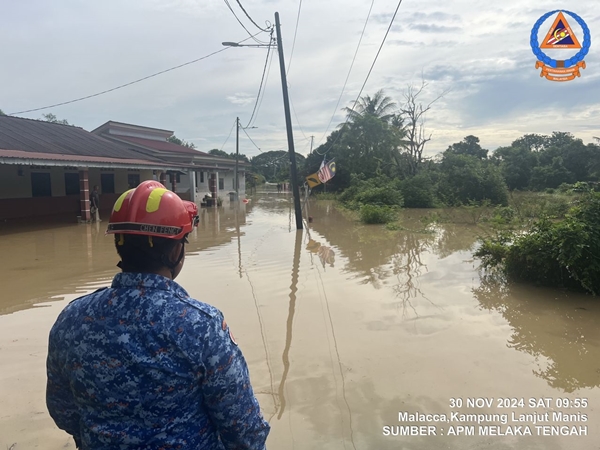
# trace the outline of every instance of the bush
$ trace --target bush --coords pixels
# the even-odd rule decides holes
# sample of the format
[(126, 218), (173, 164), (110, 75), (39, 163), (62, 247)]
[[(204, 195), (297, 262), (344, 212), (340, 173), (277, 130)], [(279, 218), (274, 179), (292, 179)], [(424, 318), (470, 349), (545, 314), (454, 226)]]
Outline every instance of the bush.
[(396, 213), (393, 208), (386, 206), (381, 206), (375, 205), (367, 204), (361, 206), (359, 212), (361, 221), (367, 224), (383, 224), (394, 221), (396, 218)]
[(436, 199), (432, 180), (426, 175), (421, 174), (402, 181), (400, 187), (404, 201), (404, 207), (411, 208), (431, 208), (435, 207)]
[(481, 248), (474, 255), (481, 259), (484, 267), (499, 266), (511, 278), (525, 280), (547, 285), (558, 285), (583, 289), (595, 295), (600, 294), (600, 209), (600, 193), (589, 193), (582, 198), (575, 207), (571, 208), (565, 219), (560, 222), (553, 222), (548, 219), (543, 219), (535, 223), (529, 233), (519, 235), (514, 234), (509, 238), (505, 235), (483, 241)]
[(384, 176), (367, 180), (357, 176), (353, 176), (351, 186), (342, 192), (339, 196), (339, 200), (347, 207), (354, 210), (359, 210), (362, 205), (372, 205), (396, 207), (403, 207), (403, 198), (396, 181), (390, 179)]

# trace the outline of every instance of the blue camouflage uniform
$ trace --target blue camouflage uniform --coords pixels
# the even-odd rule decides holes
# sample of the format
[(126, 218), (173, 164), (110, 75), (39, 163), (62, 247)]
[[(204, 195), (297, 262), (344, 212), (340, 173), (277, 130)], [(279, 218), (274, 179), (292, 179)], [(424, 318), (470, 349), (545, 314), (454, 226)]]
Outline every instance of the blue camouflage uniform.
[(219, 310), (214, 307), (191, 298), (179, 284), (158, 274), (121, 273), (116, 275), (110, 288), (105, 288), (71, 302), (61, 313), (50, 333), (47, 363), (47, 407), (57, 426), (73, 436), (81, 449), (208, 449), (263, 449), (270, 427), (263, 417), (251, 386), (246, 362)]

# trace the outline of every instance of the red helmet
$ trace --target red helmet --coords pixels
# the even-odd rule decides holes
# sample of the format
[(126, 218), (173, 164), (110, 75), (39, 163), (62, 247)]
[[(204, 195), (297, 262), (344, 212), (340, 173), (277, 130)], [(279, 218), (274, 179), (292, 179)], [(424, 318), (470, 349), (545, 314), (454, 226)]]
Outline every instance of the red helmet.
[(107, 234), (112, 234), (116, 233), (146, 235), (174, 239), (181, 239), (198, 224), (198, 209), (195, 203), (183, 200), (173, 192), (166, 189), (164, 185), (156, 181), (150, 180), (141, 183), (135, 188), (127, 191), (120, 196), (115, 203), (110, 217)]

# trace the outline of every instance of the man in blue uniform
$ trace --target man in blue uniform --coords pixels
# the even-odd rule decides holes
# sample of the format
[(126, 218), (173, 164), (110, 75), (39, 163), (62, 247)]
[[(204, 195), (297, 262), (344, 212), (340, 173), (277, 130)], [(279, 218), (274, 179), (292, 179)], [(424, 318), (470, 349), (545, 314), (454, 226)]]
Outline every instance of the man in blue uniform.
[(270, 427), (264, 419), (250, 383), (247, 365), (220, 311), (214, 307), (190, 298), (186, 291), (174, 281), (184, 264), (186, 236), (197, 222), (197, 206), (190, 202), (185, 202), (157, 182), (148, 181), (125, 193), (118, 199), (111, 215), (108, 233), (113, 233), (122, 271), (114, 277), (112, 285), (71, 302), (61, 313), (51, 331), (47, 363), (47, 407), (57, 426), (73, 436), (78, 448), (94, 450), (111, 449), (234, 449), (263, 450)]

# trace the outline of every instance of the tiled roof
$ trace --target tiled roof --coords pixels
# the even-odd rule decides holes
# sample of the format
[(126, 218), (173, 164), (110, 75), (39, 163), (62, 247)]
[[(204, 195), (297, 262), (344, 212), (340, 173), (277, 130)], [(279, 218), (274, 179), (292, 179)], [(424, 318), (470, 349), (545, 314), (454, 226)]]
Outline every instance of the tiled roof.
[(70, 155), (82, 157), (101, 157), (121, 159), (145, 160), (149, 162), (164, 162), (157, 158), (145, 155), (135, 150), (128, 148), (126, 144), (120, 144), (90, 133), (82, 128), (36, 120), (7, 116), (0, 116), (0, 149), (15, 150), (26, 152), (60, 155)]
[(156, 150), (169, 152), (186, 154), (198, 156), (213, 156), (204, 152), (166, 141), (162, 141), (128, 136), (112, 135), (109, 137), (122, 141), (126, 141)]

